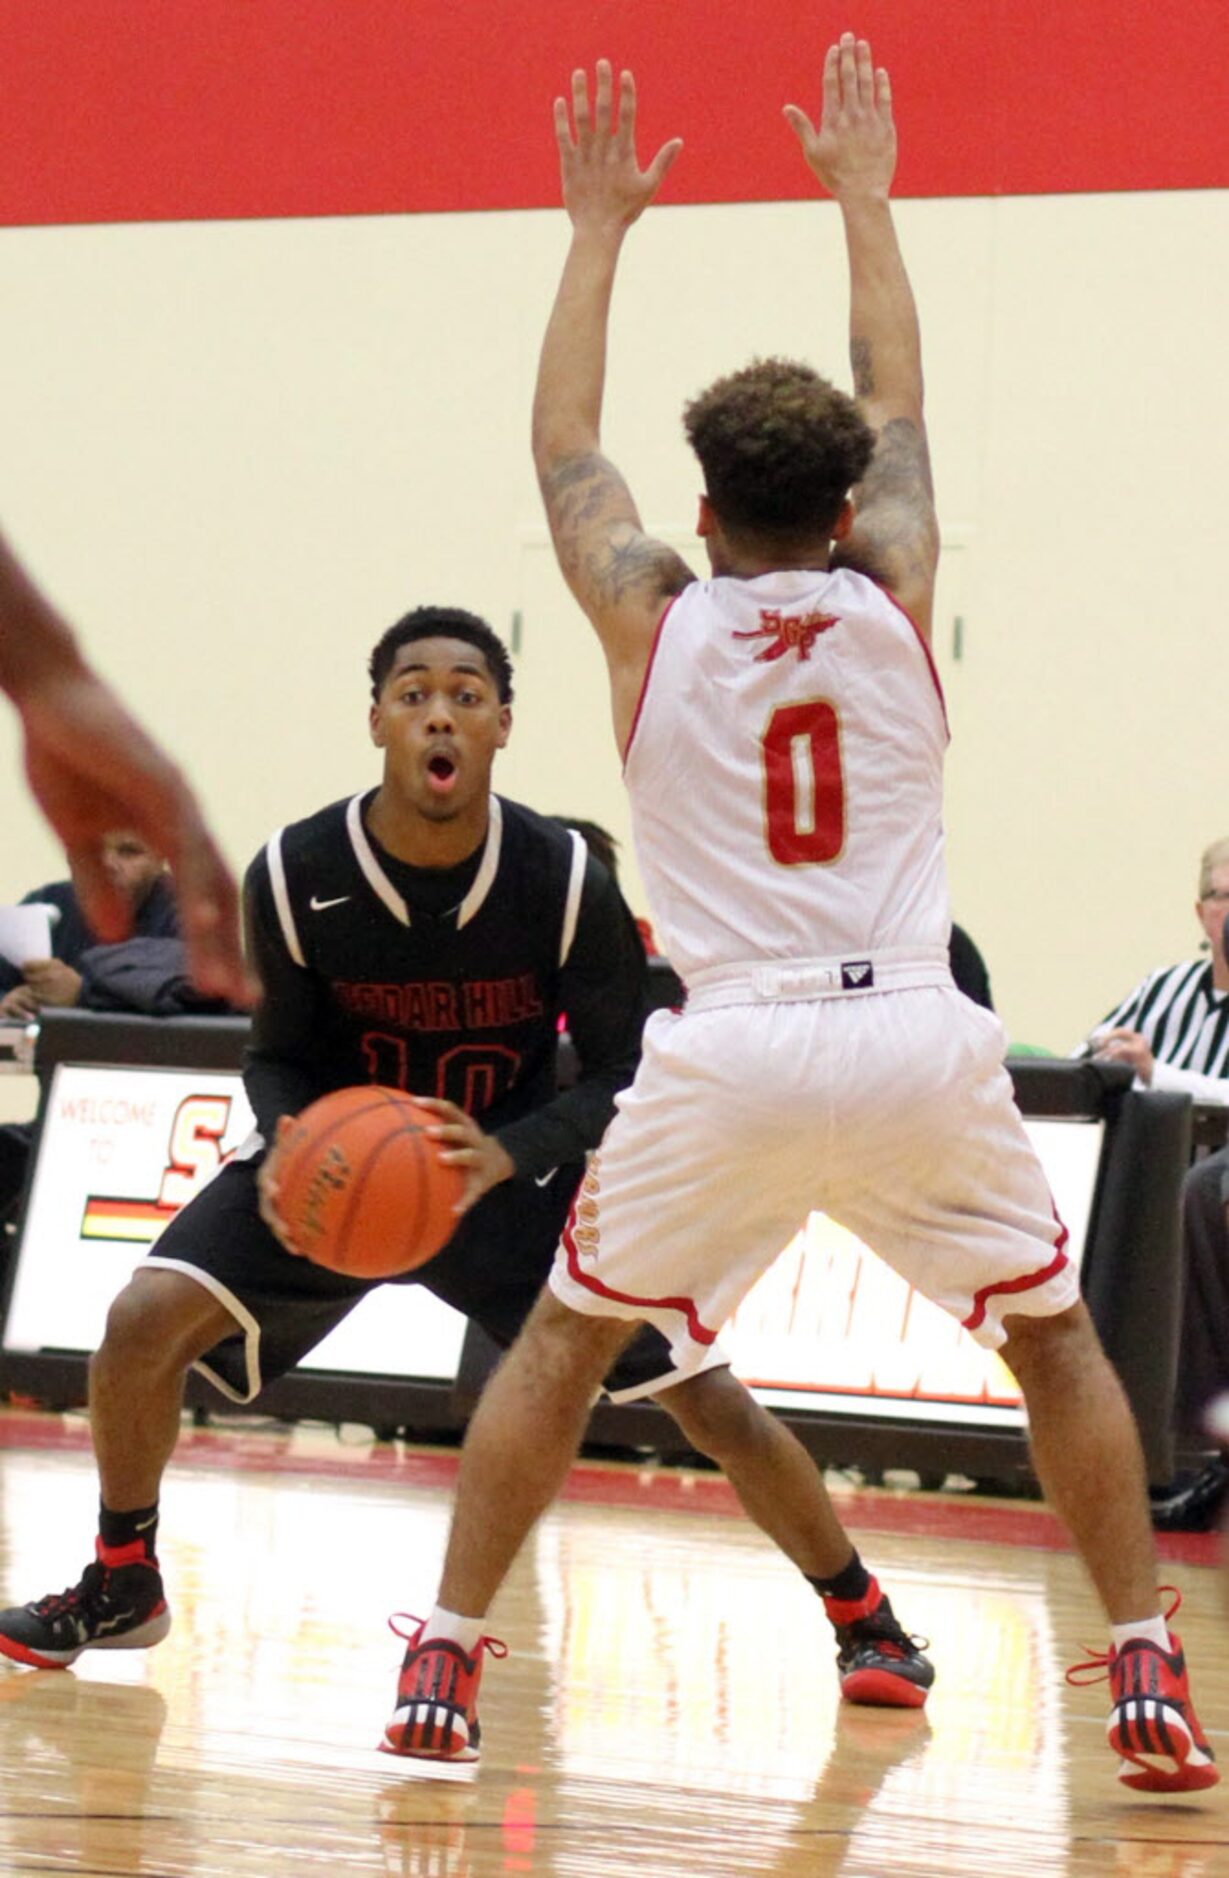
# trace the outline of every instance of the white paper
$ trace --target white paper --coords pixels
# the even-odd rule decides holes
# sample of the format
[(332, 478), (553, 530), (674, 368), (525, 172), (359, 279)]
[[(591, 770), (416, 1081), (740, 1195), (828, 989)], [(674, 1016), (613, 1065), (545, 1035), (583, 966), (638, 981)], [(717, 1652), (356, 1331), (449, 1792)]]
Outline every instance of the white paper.
[(59, 917), (59, 909), (48, 903), (36, 902), (27, 905), (13, 906), (0, 906), (0, 956), (20, 969), (30, 960), (52, 957), (51, 927)]

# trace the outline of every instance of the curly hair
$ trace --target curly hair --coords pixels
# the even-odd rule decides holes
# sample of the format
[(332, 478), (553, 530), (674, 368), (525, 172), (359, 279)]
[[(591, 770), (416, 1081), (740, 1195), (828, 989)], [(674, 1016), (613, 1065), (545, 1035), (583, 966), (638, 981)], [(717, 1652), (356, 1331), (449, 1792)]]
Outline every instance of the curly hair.
[(875, 437), (853, 400), (803, 363), (780, 358), (761, 359), (715, 382), (685, 405), (684, 430), (704, 472), (707, 496), (721, 524), (732, 531), (788, 538), (831, 532), (850, 489), (864, 476), (874, 450)]
[(400, 648), (421, 639), (438, 637), (458, 640), (471, 645), (480, 652), (489, 670), (501, 704), (511, 704), (513, 697), (513, 674), (511, 661), (505, 645), (486, 621), (462, 608), (423, 605), (414, 609), (386, 630), (371, 652), (368, 663), (372, 699), (377, 702)]

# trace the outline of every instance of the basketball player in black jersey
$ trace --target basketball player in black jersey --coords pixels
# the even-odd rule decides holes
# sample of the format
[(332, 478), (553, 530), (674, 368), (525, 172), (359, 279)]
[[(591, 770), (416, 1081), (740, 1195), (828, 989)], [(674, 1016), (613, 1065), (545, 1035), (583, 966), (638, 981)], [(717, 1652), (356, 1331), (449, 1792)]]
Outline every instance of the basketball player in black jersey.
[[(0, 1613), (0, 1654), (37, 1667), (67, 1666), (89, 1647), (141, 1648), (162, 1640), (171, 1624), (155, 1552), (160, 1480), (178, 1439), (185, 1372), (193, 1363), (232, 1400), (246, 1401), (305, 1356), (372, 1286), (293, 1257), (279, 1241), (276, 1140), (280, 1124), (327, 1090), (369, 1082), (395, 1085), (432, 1100), (446, 1153), (465, 1170), (464, 1210), (449, 1245), (401, 1282), (420, 1283), (509, 1345), (545, 1281), (589, 1149), (595, 1148), (636, 1063), (645, 1002), (645, 957), (633, 919), (608, 873), (565, 826), (491, 794), (491, 763), (511, 730), (512, 673), (505, 648), (484, 621), (457, 609), (420, 608), (387, 632), (372, 653), (371, 737), (384, 756), (381, 785), (277, 833), (247, 872), (246, 903), (251, 958), (263, 985), (244, 1076), (259, 1133), (174, 1219), (109, 1313), (105, 1340), (91, 1364), (91, 1422), (102, 1493), (96, 1557), (73, 1589)], [(721, 1463), (747, 1510), (816, 1586), (838, 1631), (842, 1685), (849, 1699), (918, 1707), (934, 1673), (883, 1604), (872, 1623), (850, 1626), (845, 1581), (853, 1554), (807, 1453), (734, 1379), (718, 1346), (707, 1369), (678, 1381), (665, 1339), (643, 1326), (605, 1380), (615, 1399), (656, 1396), (695, 1447)], [(554, 1062), (563, 1011), (581, 1063), (578, 1084), (559, 1093)]]

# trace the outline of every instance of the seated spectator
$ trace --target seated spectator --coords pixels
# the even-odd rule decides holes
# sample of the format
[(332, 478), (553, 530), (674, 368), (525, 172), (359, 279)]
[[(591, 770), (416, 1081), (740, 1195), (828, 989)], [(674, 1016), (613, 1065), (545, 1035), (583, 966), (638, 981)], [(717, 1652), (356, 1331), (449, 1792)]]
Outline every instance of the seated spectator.
[[(83, 957), (100, 943), (83, 916), (72, 878), (27, 893), (20, 904), (47, 903), (56, 909), (59, 916), (52, 925), (51, 958), (27, 961), (21, 970), (0, 959), (0, 1018), (30, 1020), (45, 1006), (71, 1007), (82, 1001)], [(132, 906), (134, 938), (177, 938), (178, 930), (176, 910), (165, 861), (134, 833), (122, 831), (104, 838), (102, 860), (110, 879)]]
[(1210, 960), (1193, 960), (1151, 972), (1107, 1017), (1088, 1038), (1095, 1058), (1128, 1063), (1140, 1085), (1161, 1089), (1185, 1090), (1199, 1103), (1229, 1104), (1229, 973), (1225, 945), (1226, 910), (1229, 906), (1229, 842), (1229, 838), (1209, 845), (1201, 859), (1196, 915), (1203, 929)]
[[(1211, 957), (1155, 970), (1116, 1007), (1089, 1040), (1095, 1058), (1127, 1062), (1141, 1086), (1187, 1092), (1196, 1103), (1229, 1105), (1229, 839), (1211, 843), (1201, 858), (1196, 910)], [(1229, 1148), (1196, 1162), (1185, 1179), (1182, 1198), (1184, 1290), (1175, 1404), (1175, 1422), (1187, 1435), (1200, 1433), (1208, 1404), (1229, 1382)], [(1229, 1494), (1229, 1464), (1218, 1456), (1203, 1468), (1153, 1492), (1153, 1521), (1160, 1529), (1209, 1529)]]
[[(102, 861), (108, 875), (132, 907), (133, 937), (116, 944), (102, 945), (84, 918), (72, 879), (54, 882), (25, 895), (22, 904), (47, 903), (58, 911), (51, 932), (51, 958), (28, 960), (21, 970), (0, 958), (0, 1020), (25, 1022), (36, 1019), (43, 1008), (72, 1006), (170, 1015), (203, 1007), (200, 997), (187, 982), (185, 950), (179, 938), (176, 908), (164, 860), (134, 833), (118, 832), (102, 841)], [(14, 1224), (29, 1157), (33, 1130), (29, 1122), (0, 1125), (0, 1274), (5, 1265), (5, 1234)]]

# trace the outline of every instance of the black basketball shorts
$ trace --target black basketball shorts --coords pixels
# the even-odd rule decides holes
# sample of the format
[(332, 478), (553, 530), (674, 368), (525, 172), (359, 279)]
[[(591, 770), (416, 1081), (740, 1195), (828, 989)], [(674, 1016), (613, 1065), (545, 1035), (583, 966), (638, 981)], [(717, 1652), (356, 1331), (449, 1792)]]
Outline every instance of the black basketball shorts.
[[(545, 1283), (582, 1169), (576, 1165), (560, 1168), (544, 1183), (519, 1178), (493, 1187), (461, 1220), (453, 1237), (435, 1257), (414, 1271), (386, 1281), (351, 1278), (287, 1253), (259, 1215), (256, 1160), (229, 1163), (167, 1224), (146, 1264), (181, 1271), (205, 1286), (234, 1316), (237, 1329), (207, 1353), (195, 1367), (233, 1401), (248, 1402), (307, 1355), (378, 1283), (419, 1284), (481, 1326), (500, 1347), (511, 1345)], [(652, 1395), (675, 1379), (667, 1342), (660, 1332), (645, 1324), (624, 1350), (604, 1382), (615, 1399)]]

